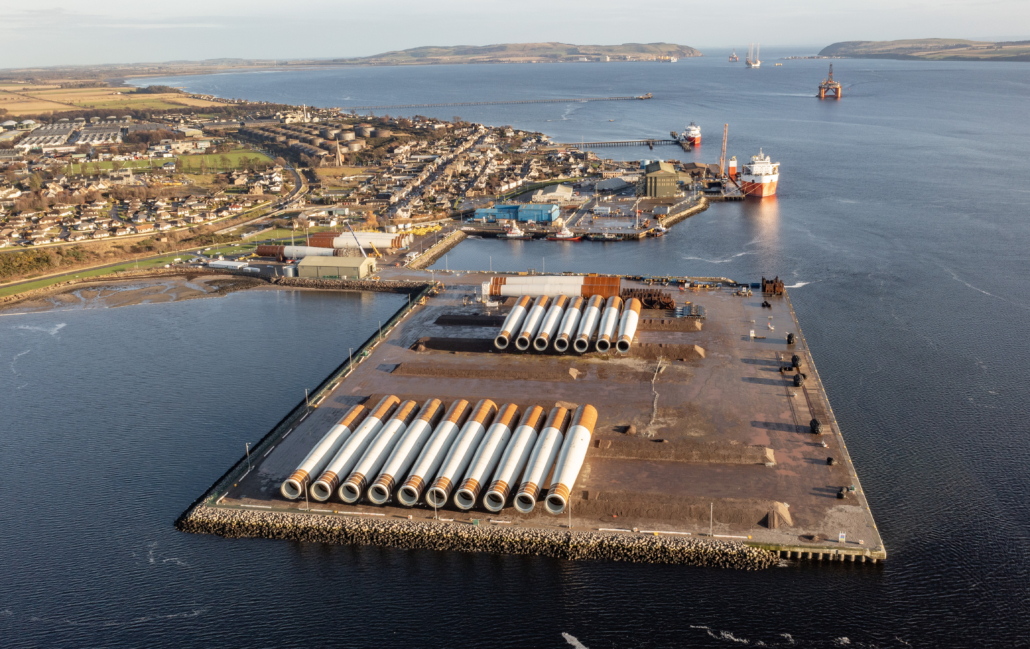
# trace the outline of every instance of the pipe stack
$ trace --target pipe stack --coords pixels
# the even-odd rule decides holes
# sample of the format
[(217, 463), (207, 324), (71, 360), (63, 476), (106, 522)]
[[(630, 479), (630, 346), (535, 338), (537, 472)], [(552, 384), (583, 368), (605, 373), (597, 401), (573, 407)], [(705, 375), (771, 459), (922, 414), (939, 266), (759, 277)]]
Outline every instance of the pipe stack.
[(311, 496), (321, 502), (327, 501), (339, 485), (341, 475), (349, 475), (354, 466), (376, 434), (381, 430), (385, 422), (400, 402), (399, 398), (393, 395), (385, 396), (352, 435), (346, 441), (320, 476), (311, 487)]
[(420, 453), (398, 494), (398, 499), (401, 504), (410, 507), (416, 504), (421, 497), (427, 481), (435, 475), (455, 439), (471, 413), (471, 404), (465, 400), (458, 400), (451, 405), (440, 424), (435, 429), (432, 435)]
[(498, 512), (502, 510), (510, 492), (512, 483), (521, 475), (534, 448), (541, 425), (544, 421), (545, 411), (539, 406), (534, 406), (526, 410), (501, 457), (488, 490), (484, 496), (483, 506), (491, 512)]
[(612, 337), (616, 334), (616, 329), (619, 322), (619, 316), (623, 303), (621, 298), (617, 296), (611, 296), (607, 301), (602, 317), (598, 332), (598, 338), (595, 345), (595, 350), (602, 353), (606, 353), (610, 350)]
[(441, 468), (426, 494), (426, 499), (429, 504), (438, 508), (446, 504), (456, 480), (465, 472), (497, 411), (496, 404), (487, 398), (479, 402), (448, 452)]
[(413, 464), (419, 452), (425, 445), (443, 414), (443, 403), (438, 399), (429, 399), (422, 406), (419, 417), (407, 430), (399, 441), (366, 495), (372, 503), (380, 505), (385, 504), (390, 498), (398, 476), (403, 476)]
[(563, 353), (567, 351), (569, 346), (571, 337), (575, 334), (584, 304), (584, 297), (574, 297), (571, 302), (561, 321), (557, 337), (554, 341), (554, 349), (559, 352)]
[(376, 476), (419, 411), (417, 402), (409, 400), (400, 404), (391, 418), (371, 442), (347, 478), (339, 488), (338, 495), (344, 502), (353, 503), (359, 500), (367, 483), (367, 475)]
[(636, 298), (631, 298), (626, 303), (619, 325), (616, 347), (617, 352), (624, 354), (628, 352), (629, 350), (638, 325), (641, 306), (641, 301)]
[(555, 407), (550, 412), (544, 427), (536, 441), (526, 467), (519, 490), (515, 498), (515, 508), (520, 512), (526, 514), (531, 513), (535, 507), (540, 491), (540, 485), (547, 476), (562, 445), (562, 437), (570, 419), (568, 409), (561, 407)]
[(601, 310), (604, 304), (603, 298), (599, 295), (595, 295), (591, 297), (583, 314), (573, 345), (575, 351), (581, 353), (586, 353), (589, 349), (589, 343), (594, 333), (601, 315)]
[(474, 506), (484, 482), (491, 475), (507, 446), (512, 432), (518, 420), (519, 410), (517, 404), (507, 403), (500, 408), (493, 423), (477, 449), (461, 484), (455, 495), (454, 502), (460, 509), (469, 510)]
[(281, 484), (281, 494), (290, 500), (298, 498), (303, 494), (311, 474), (319, 475), (351, 435), (366, 413), (366, 409), (361, 405), (352, 406), (341, 420), (333, 426), (305, 458), (290, 477)]
[(513, 333), (521, 331), (521, 327), (526, 316), (531, 299), (529, 296), (523, 296), (518, 301), (506, 318), (502, 326), (501, 331), (495, 339), (494, 343), (496, 348), (500, 350), (506, 349), (510, 343), (510, 340)]

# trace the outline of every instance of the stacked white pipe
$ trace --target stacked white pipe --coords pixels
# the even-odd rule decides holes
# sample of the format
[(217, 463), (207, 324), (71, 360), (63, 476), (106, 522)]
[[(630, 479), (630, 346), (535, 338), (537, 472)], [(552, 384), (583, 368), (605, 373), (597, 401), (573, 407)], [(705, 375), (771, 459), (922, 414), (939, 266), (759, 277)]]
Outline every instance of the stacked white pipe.
[(556, 297), (560, 295), (566, 295), (587, 297), (597, 294), (607, 297), (620, 294), (621, 281), (620, 277), (602, 276), (578, 276), (545, 275), (541, 276), (497, 276), (482, 284), (483, 295), (491, 297), (519, 297), (524, 295)]
[(545, 509), (552, 514), (561, 514), (568, 504), (570, 493), (582, 467), (597, 420), (597, 411), (592, 405), (581, 405), (576, 410), (554, 469), (552, 481), (545, 502)]
[(380, 505), (384, 504), (390, 499), (398, 476), (404, 476), (414, 463), (419, 453), (428, 441), (444, 412), (443, 403), (438, 399), (429, 399), (423, 404), (418, 418), (406, 431), (393, 450), (367, 494), (368, 499), (375, 504)]
[(341, 475), (348, 476), (370, 442), (381, 429), (389, 416), (401, 401), (394, 394), (384, 397), (357, 429), (346, 441), (320, 476), (311, 486), (311, 496), (321, 502), (326, 502), (339, 485)]
[(584, 304), (584, 297), (575, 297), (571, 301), (561, 321), (557, 336), (554, 341), (554, 349), (559, 352), (563, 353), (567, 351), (572, 337), (575, 333), (578, 325)]
[(535, 507), (541, 488), (540, 486), (549, 474), (562, 445), (563, 432), (570, 419), (570, 412), (565, 407), (555, 407), (550, 412), (546, 422), (534, 445), (525, 470), (520, 487), (515, 497), (514, 506), (520, 512), (526, 514), (531, 513)]
[(361, 405), (355, 405), (349, 409), (342, 419), (326, 433), (298, 466), (291, 476), (284, 481), (281, 486), (281, 494), (288, 499), (296, 499), (303, 495), (311, 475), (320, 475), (327, 465), (351, 435), (366, 413), (365, 407)]
[(502, 326), (500, 333), (495, 338), (494, 344), (497, 349), (502, 350), (506, 349), (510, 343), (511, 336), (521, 331), (521, 327), (526, 317), (528, 308), (531, 301), (530, 296), (523, 296), (518, 301), (506, 318)]
[(409, 400), (400, 404), (394, 414), (367, 447), (359, 460), (338, 490), (339, 497), (346, 503), (354, 503), (359, 500), (367, 484), (367, 476), (376, 476), (420, 410), (416, 401)]
[(529, 311), (516, 340), (516, 348), (521, 351), (525, 351), (529, 349), (538, 330), (544, 319), (550, 299), (549, 297), (541, 295), (537, 297), (532, 307)]
[(583, 314), (573, 345), (575, 351), (581, 353), (586, 353), (589, 349), (589, 344), (600, 319), (601, 311), (604, 301), (602, 297), (597, 294), (591, 297)]
[(619, 322), (620, 311), (623, 303), (621, 298), (617, 296), (613, 296), (608, 299), (603, 313), (598, 331), (598, 338), (595, 344), (595, 350), (602, 353), (606, 353), (610, 350), (612, 337), (616, 334), (616, 330)]
[(569, 298), (565, 295), (560, 295), (553, 300), (540, 326), (533, 342), (534, 348), (538, 351), (545, 351), (553, 338), (561, 322), (563, 313), (565, 308), (569, 302)]
[(421, 497), (425, 486), (439, 469), (458, 434), (472, 411), (471, 403), (464, 399), (453, 402), (442, 421), (438, 424), (429, 440), (422, 449), (404, 483), (398, 491), (398, 501), (403, 505), (410, 507), (415, 505)]
[(498, 463), (489, 487), (483, 498), (483, 507), (492, 512), (501, 512), (511, 491), (512, 484), (521, 475), (534, 448), (540, 428), (547, 412), (539, 406), (533, 406), (524, 412), (523, 416), (505, 449)]
[(491, 422), (498, 408), (492, 400), (485, 399), (479, 402), (449, 450), (440, 469), (425, 496), (427, 503), (437, 508), (444, 506), (449, 498), (456, 481), (462, 476), (469, 465)]
[(618, 337), (616, 344), (616, 350), (620, 353), (627, 353), (631, 346), (639, 321), (640, 310), (642, 305), (640, 300), (636, 298), (630, 298), (626, 303), (619, 326)]
[(491, 476), (507, 446), (518, 420), (519, 410), (517, 404), (509, 403), (503, 405), (498, 411), (494, 420), (478, 447), (459, 487), (454, 496), (454, 502), (461, 510), (468, 510), (474, 507), (484, 483)]

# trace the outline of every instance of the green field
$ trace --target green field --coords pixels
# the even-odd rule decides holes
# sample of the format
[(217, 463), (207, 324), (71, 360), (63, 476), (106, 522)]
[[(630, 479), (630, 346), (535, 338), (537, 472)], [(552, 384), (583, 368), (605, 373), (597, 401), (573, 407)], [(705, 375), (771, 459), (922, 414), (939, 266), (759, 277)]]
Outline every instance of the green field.
[[(218, 168), (219, 169), (223, 168), (223, 163), (221, 159), (222, 154), (205, 154), (201, 155), (187, 155), (179, 157), (179, 166), (180, 170), (185, 170), (185, 166), (187, 162), (191, 164), (193, 171), (199, 173), (202, 160), (206, 162), (209, 170)], [(255, 162), (260, 161), (260, 162), (269, 163), (273, 162), (269, 157), (256, 151), (243, 149), (239, 149), (223, 155), (229, 160), (229, 164), (231, 168), (238, 168), (240, 159), (245, 156)]]
[(0, 288), (0, 297), (3, 297), (44, 287), (77, 278), (102, 276), (126, 270), (138, 268), (142, 269), (171, 263), (174, 258), (179, 257), (185, 259), (193, 255), (183, 251), (155, 258), (125, 262), (115, 266), (82, 271), (78, 273), (68, 274), (42, 279), (37, 281)]

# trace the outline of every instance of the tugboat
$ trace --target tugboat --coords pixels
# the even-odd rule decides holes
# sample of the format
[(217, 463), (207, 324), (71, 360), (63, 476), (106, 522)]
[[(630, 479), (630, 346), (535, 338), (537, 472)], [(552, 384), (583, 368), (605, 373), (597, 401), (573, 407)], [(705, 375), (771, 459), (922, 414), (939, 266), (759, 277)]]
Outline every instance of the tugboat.
[(527, 240), (532, 239), (532, 235), (526, 233), (519, 228), (516, 223), (511, 226), (503, 233), (498, 235), (498, 239), (513, 240)]
[(552, 241), (581, 241), (582, 236), (576, 234), (565, 226), (562, 226), (561, 230), (555, 234), (547, 236), (547, 240)]

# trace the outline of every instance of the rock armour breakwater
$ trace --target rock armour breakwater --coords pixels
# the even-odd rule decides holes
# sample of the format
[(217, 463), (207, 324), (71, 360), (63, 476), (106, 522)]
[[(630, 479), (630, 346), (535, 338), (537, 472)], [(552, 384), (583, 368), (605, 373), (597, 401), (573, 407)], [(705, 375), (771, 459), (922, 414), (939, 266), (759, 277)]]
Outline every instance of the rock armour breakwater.
[(374, 280), (350, 280), (297, 278), (277, 277), (270, 280), (273, 285), (288, 287), (334, 290), (349, 290), (375, 292), (402, 293), (412, 294), (417, 293), (425, 289), (430, 282), (424, 282), (401, 280), (380, 281)]
[(302, 513), (245, 511), (196, 505), (176, 521), (176, 528), (183, 532), (214, 534), (228, 538), (265, 538), (321, 543), (372, 545), (416, 549), (538, 555), (570, 560), (600, 560), (674, 564), (756, 570), (772, 567), (779, 561), (773, 553), (739, 543), (641, 534), (565, 531), (499, 526), (474, 526), (464, 523), (453, 523), (371, 520), (359, 517), (318, 515)]
[(421, 270), (431, 265), (450, 250), (456, 246), (467, 237), (466, 233), (459, 230), (453, 232), (430, 248), (408, 265), (408, 268), (414, 270)]

